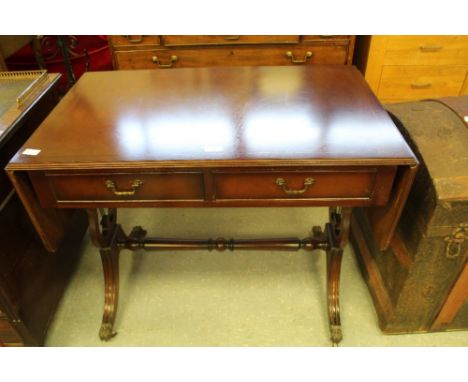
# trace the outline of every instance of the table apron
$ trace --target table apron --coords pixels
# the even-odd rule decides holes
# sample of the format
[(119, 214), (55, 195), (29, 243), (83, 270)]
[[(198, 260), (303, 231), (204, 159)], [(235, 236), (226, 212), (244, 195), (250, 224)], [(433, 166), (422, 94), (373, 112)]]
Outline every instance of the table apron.
[(42, 206), (46, 208), (106, 208), (171, 207), (262, 207), (315, 206), (381, 206), (386, 204), (390, 195), (397, 168), (396, 166), (357, 166), (352, 167), (295, 168), (269, 169), (186, 169), (139, 171), (29, 171), (29, 177)]

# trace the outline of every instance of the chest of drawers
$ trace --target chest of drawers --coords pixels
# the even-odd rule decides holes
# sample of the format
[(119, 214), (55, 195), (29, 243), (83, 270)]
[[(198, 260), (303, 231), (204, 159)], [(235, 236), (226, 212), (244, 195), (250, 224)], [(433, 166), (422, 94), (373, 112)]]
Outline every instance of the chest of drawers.
[(382, 102), (394, 102), (463, 95), (468, 93), (468, 83), (467, 79), (468, 67), (468, 36), (401, 36), (363, 36), (358, 39), (355, 60), (357, 65), (365, 75), (366, 80)]
[(109, 36), (109, 41), (112, 52), (114, 69), (138, 69), (221, 66), (254, 65), (296, 65), (319, 64), (350, 64), (352, 60), (355, 36), (340, 35), (336, 36), (322, 35), (161, 35), (145, 36)]

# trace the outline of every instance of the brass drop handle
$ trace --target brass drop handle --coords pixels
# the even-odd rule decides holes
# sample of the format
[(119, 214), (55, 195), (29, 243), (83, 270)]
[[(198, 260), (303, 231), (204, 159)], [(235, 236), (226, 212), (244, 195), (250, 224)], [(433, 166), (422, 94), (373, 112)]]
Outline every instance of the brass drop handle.
[(125, 35), (124, 37), (128, 39), (127, 40), (131, 43), (139, 43), (143, 41), (143, 37), (141, 34), (138, 38), (132, 39), (133, 38), (129, 35)]
[(414, 89), (426, 89), (431, 87), (433, 85), (430, 83), (411, 83), (411, 87)]
[(172, 67), (174, 63), (178, 61), (178, 56), (174, 55), (173, 54), (170, 58), (170, 63), (168, 64), (162, 64), (157, 56), (153, 56), (152, 58), (152, 62), (156, 64), (161, 68), (168, 68)]
[(283, 178), (277, 178), (275, 182), (279, 187), (281, 187), (284, 192), (289, 195), (295, 195), (304, 194), (315, 181), (313, 178), (309, 177), (304, 180), (304, 185), (302, 189), (292, 189), (288, 188), (286, 180)]
[(106, 188), (110, 189), (114, 194), (114, 195), (121, 196), (133, 196), (136, 192), (139, 187), (143, 184), (143, 181), (136, 179), (131, 184), (131, 190), (117, 190), (117, 188), (115, 182), (111, 180), (106, 180), (105, 183)]
[(450, 259), (454, 259), (458, 257), (461, 253), (462, 246), (464, 242), (468, 239), (468, 223), (460, 223), (458, 227), (452, 231), (451, 236), (447, 236), (443, 239), (446, 243), (446, 247), (445, 252), (446, 257)]
[(434, 52), (439, 51), (443, 49), (443, 46), (441, 45), (426, 45), (424, 46), (420, 46), (419, 49), (423, 52)]
[(313, 53), (311, 51), (307, 51), (305, 54), (304, 59), (295, 59), (293, 54), (291, 51), (287, 51), (286, 53), (286, 57), (290, 59), (293, 64), (302, 64), (304, 63), (313, 56)]
[(224, 36), (224, 40), (231, 41), (235, 41), (240, 39), (240, 35), (232, 35), (230, 36)]

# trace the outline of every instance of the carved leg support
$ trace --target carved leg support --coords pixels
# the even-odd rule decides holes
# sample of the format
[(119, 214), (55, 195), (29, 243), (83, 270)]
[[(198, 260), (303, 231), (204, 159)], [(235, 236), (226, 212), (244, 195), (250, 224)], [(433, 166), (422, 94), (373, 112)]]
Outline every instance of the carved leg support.
[(122, 240), (125, 236), (120, 226), (116, 223), (117, 213), (115, 209), (110, 209), (107, 213), (100, 211), (101, 215), (101, 219), (100, 223), (98, 210), (88, 210), (90, 226), (90, 232), (93, 243), (99, 248), (103, 269), (105, 289), (104, 290), (104, 310), (101, 327), (99, 333), (101, 340), (108, 340), (117, 334), (113, 330), (118, 304), (119, 280), (119, 251), (118, 240)]
[(330, 222), (326, 224), (324, 233), (319, 227), (314, 227), (311, 236), (302, 240), (295, 238), (269, 239), (227, 240), (222, 238), (205, 240), (183, 240), (146, 238), (146, 231), (139, 226), (134, 228), (129, 236), (126, 236), (121, 227), (116, 221), (117, 217), (117, 209), (109, 209), (108, 211), (92, 209), (88, 210), (90, 233), (94, 244), (99, 248), (104, 272), (105, 292), (104, 310), (101, 328), (99, 334), (101, 340), (108, 340), (117, 334), (113, 331), (118, 302), (119, 282), (119, 256), (120, 248), (134, 249), (139, 248), (158, 250), (215, 249), (221, 251), (228, 249), (233, 250), (237, 248), (245, 250), (252, 249), (285, 250), (295, 251), (301, 249), (309, 250), (318, 249), (324, 249), (327, 254), (327, 293), (330, 333), (333, 344), (337, 345), (342, 339), (342, 335), (340, 318), (339, 291), (341, 264), (344, 246), (347, 245), (351, 212), (351, 208), (332, 207), (330, 211)]
[(108, 340), (117, 334), (113, 330), (113, 329), (118, 303), (119, 281), (119, 252), (118, 246), (114, 245), (110, 247), (100, 249), (100, 254), (103, 266), (105, 290), (104, 299), (104, 310), (101, 327), (99, 333), (99, 337), (103, 340)]
[(330, 208), (330, 223), (326, 223), (326, 230), (329, 240), (329, 247), (326, 252), (327, 256), (327, 294), (330, 334), (330, 338), (335, 347), (342, 339), (339, 298), (339, 291), (341, 267), (343, 250), (348, 240), (350, 218), (351, 214), (351, 208), (335, 208)]
[(342, 334), (340, 317), (339, 294), (340, 273), (341, 267), (342, 255), (343, 251), (338, 248), (332, 248), (327, 251), (327, 289), (328, 311), (329, 318), (330, 338), (333, 344), (336, 345), (342, 340)]

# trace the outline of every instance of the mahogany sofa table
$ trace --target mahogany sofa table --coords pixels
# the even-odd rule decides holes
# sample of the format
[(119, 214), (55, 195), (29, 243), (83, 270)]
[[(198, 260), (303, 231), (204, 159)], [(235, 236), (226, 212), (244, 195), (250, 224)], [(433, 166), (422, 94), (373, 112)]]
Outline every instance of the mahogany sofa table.
[[(87, 208), (93, 242), (100, 250), (105, 278), (105, 304), (100, 336), (104, 341), (112, 338), (118, 299), (118, 255), (121, 248), (143, 248), (168, 251), (186, 249), (231, 250), (235, 249), (294, 250), (324, 249), (327, 255), (327, 286), (329, 322), (332, 342), (336, 345), (342, 338), (339, 307), (339, 281), (342, 253), (347, 241), (352, 207), (366, 207), (373, 225), (373, 233), (381, 248), (388, 246), (417, 167), (417, 160), (392, 122), (355, 68), (339, 66), (299, 66), (295, 67), (247, 67), (128, 71), (87, 73), (80, 79), (10, 162), (7, 171), (47, 249), (53, 252), (61, 241), (63, 208)], [(290, 238), (245, 240), (223, 239), (196, 240), (149, 238), (141, 227), (135, 227), (128, 236), (117, 222), (117, 207), (247, 207), (330, 206), (330, 220), (323, 231), (315, 226), (310, 236), (304, 239)]]

